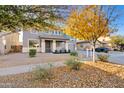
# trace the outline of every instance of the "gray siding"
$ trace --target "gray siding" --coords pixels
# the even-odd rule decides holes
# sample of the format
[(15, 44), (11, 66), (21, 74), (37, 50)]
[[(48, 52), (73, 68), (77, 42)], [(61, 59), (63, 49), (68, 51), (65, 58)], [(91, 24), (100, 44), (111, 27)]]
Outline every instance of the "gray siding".
[(26, 31), (24, 31), (23, 34), (23, 47), (28, 47), (29, 38), (30, 39), (38, 39), (39, 35), (39, 34)]

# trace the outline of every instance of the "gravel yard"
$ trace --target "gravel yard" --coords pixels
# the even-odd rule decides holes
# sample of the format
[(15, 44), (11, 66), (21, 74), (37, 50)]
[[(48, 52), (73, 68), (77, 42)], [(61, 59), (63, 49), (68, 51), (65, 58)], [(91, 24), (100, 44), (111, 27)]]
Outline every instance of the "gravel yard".
[(51, 80), (43, 80), (39, 81), (33, 79), (32, 73), (26, 73), (14, 75), (8, 76), (4, 76), (0, 77), (0, 87), (53, 87), (51, 88), (55, 87), (64, 88), (64, 87), (68, 88), (72, 87), (71, 88), (75, 87), (78, 88), (84, 88), (84, 87), (88, 88), (101, 87), (108, 88), (113, 87), (124, 88), (124, 66), (115, 64), (108, 63), (102, 62), (93, 63), (91, 62), (85, 62), (87, 63), (83, 63), (81, 67), (81, 70), (77, 71), (72, 70), (71, 72), (67, 67), (62, 67), (54, 68), (53, 67), (52, 72), (54, 76)]

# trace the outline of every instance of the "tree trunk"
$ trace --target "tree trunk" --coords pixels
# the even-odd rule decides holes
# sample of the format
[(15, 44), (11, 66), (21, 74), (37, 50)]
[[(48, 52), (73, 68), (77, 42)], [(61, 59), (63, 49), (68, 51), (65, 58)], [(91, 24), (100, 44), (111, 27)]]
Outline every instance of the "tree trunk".
[(95, 47), (93, 45), (93, 54), (92, 59), (93, 57), (93, 62), (95, 62)]
[(95, 43), (93, 43), (93, 56), (92, 54), (93, 62), (97, 61), (96, 60), (95, 53)]

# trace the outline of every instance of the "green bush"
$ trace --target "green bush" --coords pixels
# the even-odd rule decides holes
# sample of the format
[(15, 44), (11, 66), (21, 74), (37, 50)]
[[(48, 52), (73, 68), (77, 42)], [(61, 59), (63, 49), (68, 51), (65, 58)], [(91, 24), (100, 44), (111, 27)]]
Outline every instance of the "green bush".
[(36, 55), (36, 49), (30, 49), (29, 52), (29, 56), (31, 57), (35, 57)]
[(78, 53), (76, 52), (71, 52), (70, 55), (73, 56), (78, 56)]
[(70, 53), (71, 52), (70, 48), (67, 52)]
[(80, 70), (81, 64), (81, 62), (79, 62), (73, 59), (69, 59), (71, 60), (66, 60), (68, 61), (64, 63), (72, 70)]
[(100, 54), (101, 55), (97, 55), (99, 61), (106, 62), (108, 62), (108, 58), (109, 56), (108, 55)]
[(50, 80), (52, 76), (52, 71), (51, 73), (50, 69), (45, 69), (41, 67), (37, 67), (33, 72), (33, 77), (34, 75), (35, 80), (46, 80), (46, 79)]

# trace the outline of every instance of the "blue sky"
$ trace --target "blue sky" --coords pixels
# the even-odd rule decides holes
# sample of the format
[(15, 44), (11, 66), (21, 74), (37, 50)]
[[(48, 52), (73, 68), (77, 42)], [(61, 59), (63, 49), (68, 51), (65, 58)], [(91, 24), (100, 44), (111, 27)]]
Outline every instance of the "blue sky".
[(120, 12), (122, 12), (122, 14), (118, 20), (117, 22), (120, 24), (119, 27), (118, 32), (114, 34), (117, 34), (124, 35), (124, 5), (118, 5), (117, 7)]

